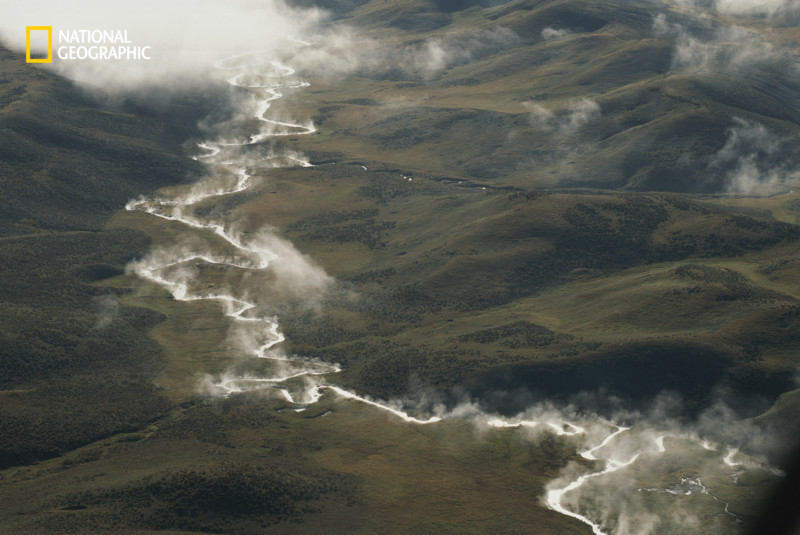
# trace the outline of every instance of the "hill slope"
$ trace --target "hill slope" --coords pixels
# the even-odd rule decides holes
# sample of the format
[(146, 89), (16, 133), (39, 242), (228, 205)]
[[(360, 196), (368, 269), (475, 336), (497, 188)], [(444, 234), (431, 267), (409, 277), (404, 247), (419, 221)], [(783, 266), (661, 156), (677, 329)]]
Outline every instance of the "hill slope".
[(145, 333), (163, 318), (147, 310), (120, 306), (117, 293), (92, 286), (93, 282), (121, 273), (127, 261), (148, 251), (149, 239), (137, 230), (105, 230), (109, 217), (131, 197), (173, 183), (185, 182), (197, 168), (181, 154), (181, 144), (203, 112), (196, 95), (157, 108), (134, 96), (122, 103), (101, 102), (108, 97), (93, 97), (60, 78), (25, 64), (20, 56), (0, 48), (0, 179), (3, 191), (0, 214), (0, 384), (2, 400), (0, 412), (0, 466), (30, 462), (61, 453), (119, 431), (134, 428), (162, 413), (168, 407), (151, 381), (160, 361), (160, 349)]
[[(327, 150), (460, 179), (478, 179), (490, 184), (534, 188), (560, 186), (682, 192), (772, 192), (789, 190), (785, 180), (795, 180), (796, 144), (788, 141), (799, 134), (797, 90), (800, 84), (795, 51), (787, 43), (794, 37), (791, 28), (773, 28), (768, 20), (730, 20), (701, 10), (694, 13), (659, 3), (559, 1), (513, 1), (484, 9), (471, 3), (441, 11), (434, 2), (364, 2), (344, 21), (360, 29), (373, 27), (374, 43), (352, 45), (359, 66), (354, 76), (314, 80), (321, 114), (316, 117), (331, 135), (302, 141), (309, 151), (324, 143)], [(440, 21), (429, 27), (417, 20)]]
[[(728, 434), (775, 437), (774, 444), (741, 441), (780, 463), (797, 431), (796, 358), (800, 342), (799, 203), (794, 192), (757, 199), (705, 194), (783, 190), (792, 179), (797, 129), (796, 71), (785, 68), (794, 53), (781, 45), (793, 29), (777, 27), (767, 48), (765, 19), (740, 20), (740, 31), (722, 14), (706, 18), (659, 3), (552, 1), (341, 0), (332, 4), (334, 33), (343, 24), (361, 29), (365, 43), (346, 67), (319, 68), (328, 42), (278, 54), (311, 82), (311, 89), (288, 93), (270, 112), (313, 119), (319, 133), (271, 142), (268, 150), (303, 150), (315, 167), (249, 170), (256, 185), (246, 192), (196, 204), (200, 215), (225, 214), (247, 233), (273, 228), (336, 278), (329, 292), (310, 301), (274, 301), (265, 284), (258, 295), (279, 318), (287, 352), (341, 363), (343, 372), (326, 380), (380, 399), (424, 398), (451, 408), (464, 400), (505, 416), (551, 403), (613, 417), (668, 403), (676, 427), (715, 417), (723, 400)], [(99, 101), (5, 53), (0, 64), (0, 171), (4, 186), (0, 273), (0, 438), (0, 529), (20, 533), (103, 531), (126, 533), (490, 532), (589, 533), (589, 527), (542, 504), (548, 483), (574, 470), (596, 470), (600, 463), (578, 453), (586, 444), (571, 436), (518, 429), (487, 430), (464, 419), (419, 427), (329, 393), (303, 411), (272, 390), (214, 398), (201, 389), (204, 382), (227, 371), (261, 371), (236, 359), (228, 321), (213, 302), (182, 302), (122, 269), (135, 256), (183, 234), (176, 224), (138, 212), (114, 212), (129, 198), (162, 186), (184, 193), (191, 178), (209, 170), (183, 155), (198, 118), (226, 100), (213, 86), (159, 104), (139, 94), (121, 103)], [(753, 524), (758, 503), (775, 483), (775, 475), (759, 468), (740, 480), (724, 471), (713, 480), (716, 501), (690, 502), (686, 510), (718, 533)], [(695, 447), (658, 467), (659, 489), (696, 474), (685, 459), (728, 467), (724, 453)], [(193, 266), (197, 284), (208, 288), (247, 280), (234, 268)], [(625, 488), (638, 497), (648, 476), (637, 472)]]

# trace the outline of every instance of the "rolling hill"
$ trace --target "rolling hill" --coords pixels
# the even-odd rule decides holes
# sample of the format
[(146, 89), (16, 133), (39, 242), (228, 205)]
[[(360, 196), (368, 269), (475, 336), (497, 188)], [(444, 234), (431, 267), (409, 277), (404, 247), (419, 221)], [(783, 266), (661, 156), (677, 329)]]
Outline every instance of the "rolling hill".
[[(339, 363), (341, 371), (325, 382), (404, 407), (478, 410), (510, 419), (533, 407), (574, 415), (588, 414), (619, 430), (641, 417), (738, 447), (788, 470), (798, 427), (797, 355), (800, 344), (800, 202), (795, 191), (798, 127), (798, 74), (792, 17), (737, 16), (683, 3), (563, 0), (343, 0), (327, 3), (293, 0), (293, 6), (327, 8), (331, 14), (312, 44), (274, 53), (311, 87), (288, 90), (269, 110), (279, 120), (313, 120), (317, 132), (268, 140), (263, 150), (308, 157), (310, 167), (247, 167), (253, 185), (247, 190), (194, 203), (194, 215), (224, 218), (249, 238), (268, 229), (333, 278), (323, 294), (299, 297), (235, 266), (185, 261), (196, 286), (211, 290), (239, 285), (281, 323), (283, 355)], [(202, 175), (221, 174), (222, 165), (203, 164), (195, 144), (211, 137), (209, 114), (220, 124), (238, 115), (234, 103), (253, 89), (213, 84), (157, 96), (148, 87), (120, 97), (23, 65), (18, 54), (0, 48), (0, 399), (0, 529), (16, 533), (325, 533), (591, 533), (586, 523), (559, 513), (542, 501), (554, 479), (601, 467), (563, 423), (558, 433), (488, 428), (465, 417), (430, 426), (408, 424), (370, 406), (320, 391), (318, 401), (302, 408), (267, 389), (214, 397), (204, 385), (224, 373), (262, 373), (264, 365), (242, 359), (231, 320), (210, 300), (183, 302), (124, 268), (156, 247), (201, 243), (202, 232), (143, 212), (122, 210), (127, 200), (155, 192), (184, 195)], [(672, 511), (667, 529), (682, 533), (684, 517), (701, 518), (709, 534), (761, 529), (759, 512), (778, 485), (776, 475), (751, 459), (732, 465), (733, 454), (670, 439), (676, 452), (600, 489), (649, 511)], [(665, 505), (676, 482), (701, 482), (714, 493)], [(208, 240), (213, 253), (228, 253), (231, 243)]]

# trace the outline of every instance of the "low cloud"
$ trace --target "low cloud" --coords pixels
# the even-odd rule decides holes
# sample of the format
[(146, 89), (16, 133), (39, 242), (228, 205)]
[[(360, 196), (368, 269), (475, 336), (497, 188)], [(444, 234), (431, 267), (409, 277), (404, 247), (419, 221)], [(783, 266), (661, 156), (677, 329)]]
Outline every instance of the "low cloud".
[(678, 37), (673, 56), (673, 69), (697, 72), (740, 72), (746, 70), (754, 70), (772, 65), (779, 66), (790, 61), (786, 55), (761, 38), (757, 33), (737, 26), (725, 26), (717, 30), (711, 39), (696, 37), (681, 28), (677, 28)]
[(674, 44), (672, 63), (672, 71), (706, 74), (714, 73), (775, 75), (797, 74), (799, 69), (795, 57), (769, 42), (761, 32), (741, 26), (722, 24), (709, 17), (706, 10), (694, 6), (691, 18), (683, 17), (680, 22), (673, 22), (666, 13), (660, 13), (653, 18), (652, 28), (656, 36), (673, 40)]
[(784, 14), (800, 12), (800, 0), (716, 0), (715, 5), (716, 10), (723, 13), (734, 15), (758, 15), (771, 17)]
[(398, 62), (404, 70), (410, 73), (418, 73), (427, 77), (449, 67), (479, 59), (487, 56), (509, 47), (518, 41), (518, 37), (512, 30), (502, 27), (494, 29), (469, 32), (462, 32), (447, 34), (430, 38), (418, 44), (407, 45), (396, 52)]
[(750, 195), (773, 194), (788, 190), (796, 180), (796, 166), (788, 157), (791, 147), (791, 140), (780, 136), (758, 123), (740, 118), (733, 118), (733, 125), (727, 130), (726, 144), (710, 159), (709, 168), (711, 172), (722, 173), (725, 179), (726, 188), (729, 192)]
[(550, 27), (547, 27), (542, 30), (541, 34), (542, 38), (547, 41), (560, 38), (572, 34), (570, 30), (562, 28), (558, 29)]
[(73, 4), (51, 0), (45, 0), (28, 9), (21, 3), (4, 9), (0, 25), (0, 41), (18, 51), (25, 51), (26, 25), (53, 25), (54, 55), (59, 47), (59, 30), (125, 30), (132, 46), (150, 46), (151, 60), (58, 60), (43, 66), (82, 83), (101, 86), (106, 89), (127, 88), (141, 84), (170, 85), (205, 75), (214, 62), (227, 56), (284, 47), (291, 44), (286, 38), (306, 35), (325, 16), (322, 11), (292, 9), (279, 0), (256, 2), (249, 0), (232, 0), (224, 3), (210, 0), (176, 1), (141, 0), (136, 2), (111, 3), (101, 0), (81, 0), (79, 9)]
[(800, 0), (672, 0), (671, 2), (663, 1), (669, 7), (676, 6), (685, 11), (692, 12), (696, 15), (703, 16), (713, 13), (720, 13), (728, 15), (746, 17), (772, 17), (800, 12)]
[(573, 134), (590, 121), (597, 118), (601, 115), (601, 108), (594, 99), (585, 98), (569, 103), (567, 109), (556, 113), (539, 104), (530, 102), (524, 103), (525, 107), (530, 111), (530, 123), (535, 130), (553, 133), (564, 136)]
[(655, 33), (660, 36), (669, 33), (671, 26), (667, 20), (665, 13), (660, 13), (654, 17), (653, 22), (653, 28)]
[(302, 73), (306, 73), (318, 76), (329, 76), (354, 73), (363, 67), (372, 53), (378, 45), (373, 39), (360, 35), (353, 29), (341, 25), (334, 28), (315, 31), (313, 37), (307, 37), (309, 45), (300, 47), (296, 47), (290, 52), (292, 66)]
[(38, 20), (36, 15), (22, 7), (7, 11), (0, 23), (0, 42), (20, 52), (25, 50), (25, 25), (46, 24), (54, 27), (54, 49), (58, 49), (59, 30), (125, 30), (133, 45), (150, 46), (151, 60), (57, 60), (39, 67), (54, 71), (88, 86), (99, 86), (106, 90), (123, 90), (139, 86), (173, 86), (207, 80), (210, 75), (225, 75), (230, 66), (225, 58), (241, 58), (234, 67), (240, 74), (249, 60), (258, 70), (267, 62), (275, 60), (284, 61), (303, 75), (326, 76), (361, 72), (371, 76), (381, 76), (396, 70), (412, 77), (430, 79), (450, 67), (481, 59), (515, 45), (520, 39), (511, 29), (501, 28), (445, 33), (413, 42), (390, 46), (363, 35), (345, 24), (325, 25), (327, 14), (324, 10), (292, 8), (281, 0), (237, 0), (221, 3), (210, 0), (162, 2), (147, 0), (135, 3), (110, 5), (100, 0), (85, 0), (79, 9), (52, 0), (37, 4), (37, 13), (47, 13), (47, 21)]

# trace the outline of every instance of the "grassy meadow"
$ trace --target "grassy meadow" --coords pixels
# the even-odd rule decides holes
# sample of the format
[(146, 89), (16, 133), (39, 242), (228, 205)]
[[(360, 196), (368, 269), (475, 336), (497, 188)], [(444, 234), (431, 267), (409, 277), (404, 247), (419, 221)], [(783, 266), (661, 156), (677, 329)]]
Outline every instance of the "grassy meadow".
[[(681, 399), (678, 420), (687, 423), (721, 398), (736, 410), (740, 424), (774, 439), (768, 460), (785, 468), (787, 448), (798, 437), (797, 353), (800, 345), (799, 192), (757, 196), (729, 190), (737, 162), (720, 156), (737, 133), (763, 166), (781, 166), (796, 154), (785, 140), (797, 135), (796, 76), (767, 62), (749, 72), (683, 68), (673, 60), (678, 33), (654, 32), (654, 10), (621, 2), (580, 0), (483, 2), (344, 0), (330, 4), (336, 22), (358, 28), (371, 45), (360, 52), (361, 65), (346, 72), (318, 73), (299, 64), (297, 75), (312, 86), (288, 91), (270, 110), (278, 118), (315, 122), (318, 132), (269, 142), (271, 149), (299, 151), (314, 167), (250, 168), (253, 186), (248, 191), (199, 203), (197, 213), (233, 220), (248, 237), (268, 229), (330, 275), (332, 284), (311, 299), (286, 297), (270, 278), (223, 267), (194, 266), (197, 286), (246, 288), (261, 295), (259, 311), (279, 318), (285, 353), (337, 363), (344, 369), (323, 380), (383, 400), (430, 395), (449, 405), (480, 398), (488, 411), (510, 416), (546, 401), (581, 408), (581, 392), (600, 392), (627, 409), (644, 411), (666, 389)], [(409, 424), (367, 405), (325, 392), (319, 402), (299, 413), (272, 389), (217, 398), (202, 390), (203, 379), (232, 369), (257, 370), (232, 339), (232, 323), (215, 301), (177, 302), (167, 291), (124, 271), (129, 262), (187, 239), (219, 254), (230, 250), (220, 239), (144, 213), (123, 211), (124, 202), (143, 194), (181, 195), (199, 177), (219, 171), (189, 158), (205, 134), (195, 125), (236, 90), (212, 85), (156, 103), (139, 94), (122, 101), (92, 96), (41, 70), (19, 70), (19, 57), (0, 48), (0, 208), (0, 531), (12, 533), (592, 533), (589, 526), (544, 506), (545, 486), (566, 472), (601, 468), (578, 454), (583, 439), (523, 428), (493, 429), (464, 418), (428, 425)], [(608, 512), (613, 525), (627, 504), (666, 519), (659, 533), (724, 533), (750, 528), (779, 478), (763, 469), (747, 469), (736, 482), (721, 456), (685, 439), (666, 438), (671, 453), (618, 472), (597, 487), (621, 498)], [(687, 31), (709, 36), (727, 21), (720, 15), (703, 26), (676, 6), (659, 8)], [(678, 496), (640, 489), (665, 487), (699, 476), (715, 495)], [(433, 41), (453, 55), (445, 64), (403, 63)], [(742, 132), (763, 124), (782, 151), (768, 151)], [(778, 27), (771, 35), (776, 45), (795, 36), (791, 27)], [(759, 32), (765, 23), (756, 18), (740, 24)]]

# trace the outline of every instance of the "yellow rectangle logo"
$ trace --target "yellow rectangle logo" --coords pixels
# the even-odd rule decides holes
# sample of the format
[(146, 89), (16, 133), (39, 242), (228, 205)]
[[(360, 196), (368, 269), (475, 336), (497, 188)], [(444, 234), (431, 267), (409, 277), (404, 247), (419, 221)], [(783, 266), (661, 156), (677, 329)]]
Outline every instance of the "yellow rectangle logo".
[[(52, 50), (52, 26), (26, 26), (26, 63), (52, 63), (53, 59)], [(48, 52), (46, 58), (41, 58), (31, 59), (31, 31), (48, 31)]]

